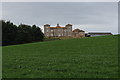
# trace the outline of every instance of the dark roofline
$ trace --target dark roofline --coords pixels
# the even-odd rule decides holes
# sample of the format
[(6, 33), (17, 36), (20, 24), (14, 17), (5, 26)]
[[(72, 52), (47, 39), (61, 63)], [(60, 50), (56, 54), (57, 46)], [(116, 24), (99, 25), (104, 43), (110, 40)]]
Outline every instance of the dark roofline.
[(86, 32), (84, 31), (79, 29), (75, 29), (71, 32), (77, 32), (75, 31), (82, 32)]
[(72, 24), (68, 24), (65, 26), (69, 25), (72, 26)]

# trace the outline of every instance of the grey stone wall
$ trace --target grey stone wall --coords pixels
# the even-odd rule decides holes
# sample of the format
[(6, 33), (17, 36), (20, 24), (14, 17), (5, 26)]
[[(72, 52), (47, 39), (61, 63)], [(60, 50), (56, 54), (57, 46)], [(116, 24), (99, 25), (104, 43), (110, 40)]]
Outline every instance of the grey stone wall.
[(44, 26), (44, 33), (45, 37), (85, 37), (85, 32), (72, 32), (72, 25), (71, 24), (67, 24), (64, 28), (58, 27), (51, 27), (49, 26), (51, 25), (47, 24), (45, 25)]
[(51, 36), (50, 35), (50, 25), (46, 24), (45, 26), (44, 24), (44, 35), (47, 37)]
[[(44, 34), (46, 37), (68, 37), (69, 36), (69, 37), (72, 36), (72, 25), (66, 25), (65, 28), (50, 28), (50, 25), (49, 24), (44, 25)], [(65, 29), (66, 28), (66, 29)]]
[(66, 25), (67, 30), (66, 33), (67, 35), (65, 36), (71, 37), (72, 35), (72, 25)]

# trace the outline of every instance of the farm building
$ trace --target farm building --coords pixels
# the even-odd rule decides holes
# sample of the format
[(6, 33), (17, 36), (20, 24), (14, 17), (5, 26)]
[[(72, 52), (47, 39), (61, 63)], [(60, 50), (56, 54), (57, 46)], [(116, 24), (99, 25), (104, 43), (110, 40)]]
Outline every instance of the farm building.
[(97, 36), (103, 36), (108, 35), (112, 35), (112, 33), (108, 32), (91, 32), (87, 33), (92, 37)]

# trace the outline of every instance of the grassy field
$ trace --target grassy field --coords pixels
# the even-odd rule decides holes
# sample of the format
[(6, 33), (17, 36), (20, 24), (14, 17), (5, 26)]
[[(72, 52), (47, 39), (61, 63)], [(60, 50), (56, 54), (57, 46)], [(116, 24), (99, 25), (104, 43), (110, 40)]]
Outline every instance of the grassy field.
[(59, 40), (44, 42), (33, 43), (18, 45), (10, 46), (6, 46), (2, 48), (3, 50), (3, 78), (117, 78), (118, 76), (118, 36), (103, 36), (99, 37), (93, 37), (77, 39), (73, 39)]

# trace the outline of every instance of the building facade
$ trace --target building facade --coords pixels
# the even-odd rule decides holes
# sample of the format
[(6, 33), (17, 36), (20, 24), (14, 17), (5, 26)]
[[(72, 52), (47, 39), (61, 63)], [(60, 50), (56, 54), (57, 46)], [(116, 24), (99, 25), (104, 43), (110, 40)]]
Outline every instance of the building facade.
[(60, 25), (58, 23), (56, 27), (52, 27), (48, 24), (45, 25), (44, 26), (44, 33), (45, 37), (84, 37), (85, 35), (85, 31), (77, 29), (76, 31), (76, 29), (72, 31), (72, 25), (70, 24), (65, 25), (65, 27), (58, 26)]
[(72, 31), (72, 36), (77, 38), (81, 37), (85, 37), (85, 31), (78, 29), (76, 29)]

